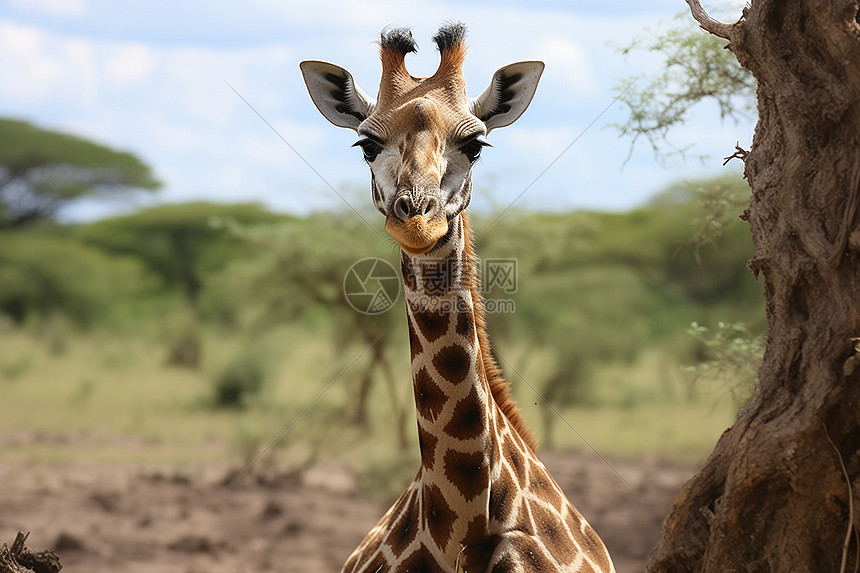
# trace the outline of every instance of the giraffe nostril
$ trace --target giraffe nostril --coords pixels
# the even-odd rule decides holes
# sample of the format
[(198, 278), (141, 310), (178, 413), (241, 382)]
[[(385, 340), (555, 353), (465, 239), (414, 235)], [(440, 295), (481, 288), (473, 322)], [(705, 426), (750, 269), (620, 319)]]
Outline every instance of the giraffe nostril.
[(411, 213), (411, 202), (408, 197), (404, 196), (400, 196), (395, 202), (393, 208), (395, 216), (396, 216), (402, 220), (405, 221), (410, 217)]
[(440, 202), (436, 197), (430, 196), (425, 202), (422, 211), (422, 215), (429, 219), (433, 217), (439, 210), (440, 206)]

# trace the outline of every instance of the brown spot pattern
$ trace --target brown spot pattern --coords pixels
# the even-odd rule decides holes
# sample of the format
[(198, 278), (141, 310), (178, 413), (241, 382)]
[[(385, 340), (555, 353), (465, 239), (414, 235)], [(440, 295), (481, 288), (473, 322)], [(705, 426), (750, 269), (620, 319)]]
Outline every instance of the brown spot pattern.
[(412, 362), (423, 351), (423, 347), (421, 343), (420, 338), (415, 331), (415, 326), (412, 318), (408, 316), (408, 326), (411, 358)]
[(565, 518), (567, 522), (569, 529), (573, 532), (579, 531), (581, 527), (582, 518), (578, 511), (569, 503), (565, 499)]
[(495, 564), (491, 572), (492, 573), (513, 573), (516, 569), (516, 564), (512, 556), (509, 554), (502, 558), (499, 562)]
[(388, 543), (393, 553), (398, 557), (404, 552), (409, 545), (415, 539), (418, 529), (419, 520), (417, 499), (414, 494), (413, 489), (405, 503), (405, 507), (400, 516), (392, 526), (391, 530), (388, 536)]
[[(464, 540), (465, 549), (463, 552), (463, 558), (462, 571), (486, 571), (490, 562), (502, 538), (498, 535), (487, 536), (485, 531), (483, 538), (478, 541), (469, 543)], [(470, 532), (475, 521), (470, 524)], [(467, 541), (470, 536), (467, 535)]]
[[(399, 515), (403, 510), (406, 505), (414, 495), (414, 490), (411, 488), (402, 493), (390, 510), (392, 515)], [(376, 542), (377, 546), (380, 542)]]
[(452, 533), (452, 526), (457, 517), (455, 512), (451, 508), (438, 486), (434, 484), (424, 485), (423, 494), (424, 518), (427, 524), (427, 528), (436, 544), (444, 551)]
[[(362, 565), (362, 571), (380, 571), (380, 573), (387, 571), (386, 567), (389, 563), (387, 561), (381, 553), (377, 553), (372, 559)], [(349, 569), (345, 567), (343, 571), (348, 571)], [(352, 566), (355, 567), (357, 563)]]
[(489, 471), (482, 452), (464, 453), (449, 449), (444, 456), (444, 464), (445, 474), (449, 481), (455, 485), (467, 501), (472, 500), (489, 486)]
[(418, 436), (422, 465), (429, 470), (432, 470), (435, 464), (435, 451), (438, 441), (437, 437), (425, 431), (419, 423), (418, 428)]
[[(402, 571), (412, 573), (445, 573), (444, 569), (438, 564), (429, 551), (426, 546), (422, 544), (416, 551), (409, 555), (398, 567), (398, 571)], [(376, 573), (376, 569), (367, 569), (368, 572)], [(381, 573), (387, 573), (384, 569)]]
[(530, 465), (528, 488), (532, 492), (539, 498), (547, 501), (558, 507), (559, 495), (552, 483), (551, 479), (544, 468), (540, 465), (535, 463)]
[[(470, 313), (462, 312), (457, 312), (457, 320), (455, 329), (458, 334), (465, 337), (472, 334), (474, 323), (474, 319)], [(466, 302), (462, 297), (458, 299), (457, 308), (466, 308)]]
[(545, 495), (541, 495), (541, 499), (552, 506), (557, 512), (562, 512), (568, 504), (568, 502), (566, 498), (552, 482), (549, 482), (547, 489), (546, 487)]
[(414, 394), (418, 413), (425, 419), (433, 421), (439, 416), (448, 398), (445, 394), (433, 380), (425, 368), (422, 367), (415, 375), (414, 382)]
[(509, 438), (503, 445), (504, 450), (503, 455), (509, 462), (515, 473), (515, 477), (519, 485), (525, 486), (527, 482), (527, 478), (529, 467), (528, 461), (525, 457)]
[(447, 333), (451, 314), (450, 312), (431, 311), (414, 304), (410, 304), (415, 321), (426, 340), (431, 343)]
[(467, 527), (467, 531), (461, 543), (466, 546), (474, 546), (482, 543), (487, 540), (488, 530), (488, 524), (486, 516), (481, 514), (472, 519)]
[(445, 433), (457, 439), (466, 440), (476, 438), (482, 434), (487, 425), (487, 420), (485, 411), (483, 405), (478, 396), (476, 387), (472, 386), (469, 393), (456, 405), (451, 419), (444, 429)]
[(489, 518), (501, 523), (506, 523), (509, 519), (513, 510), (516, 496), (516, 487), (509, 472), (503, 465), (499, 479), (494, 481), (490, 492), (489, 507)]
[(585, 526), (584, 535), (582, 541), (583, 550), (589, 555), (602, 570), (607, 570), (609, 567), (609, 559), (605, 550), (605, 546), (595, 531), (589, 526)]
[(442, 348), (432, 360), (434, 366), (442, 378), (454, 384), (464, 381), (470, 370), (470, 361), (469, 356), (465, 349), (458, 345), (451, 345)]
[(401, 251), (401, 269), (405, 285), (410, 290), (415, 291), (417, 287), (417, 281), (411, 259), (405, 252)]
[(537, 536), (555, 560), (561, 564), (567, 564), (573, 561), (577, 553), (575, 548), (572, 544), (564, 525), (557, 514), (546, 509), (539, 504), (533, 504), (531, 508)]
[(556, 570), (545, 551), (534, 538), (526, 538), (523, 542), (520, 551), (522, 558), (522, 562), (527, 565), (525, 569), (531, 571), (552, 571)]
[(516, 519), (516, 525), (513, 527), (529, 535), (534, 535), (534, 529), (529, 506), (527, 499), (523, 497), (520, 503)]

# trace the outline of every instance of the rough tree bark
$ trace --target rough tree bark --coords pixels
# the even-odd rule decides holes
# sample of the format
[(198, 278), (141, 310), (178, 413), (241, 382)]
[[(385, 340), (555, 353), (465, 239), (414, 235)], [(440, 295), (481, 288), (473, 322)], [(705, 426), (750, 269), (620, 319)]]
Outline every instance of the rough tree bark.
[(697, 21), (708, 31), (729, 41), (728, 47), (756, 78), (759, 120), (751, 150), (745, 159), (745, 174), (752, 190), (751, 203), (743, 218), (748, 220), (756, 252), (748, 267), (763, 279), (768, 322), (767, 345), (756, 397), (721, 438), (701, 470), (684, 485), (663, 525), (661, 539), (651, 558), (648, 571), (854, 571), (858, 553), (860, 510), (860, 312), (860, 19), (857, 0), (753, 0), (737, 24), (722, 24), (708, 17), (696, 0), (687, 0)]

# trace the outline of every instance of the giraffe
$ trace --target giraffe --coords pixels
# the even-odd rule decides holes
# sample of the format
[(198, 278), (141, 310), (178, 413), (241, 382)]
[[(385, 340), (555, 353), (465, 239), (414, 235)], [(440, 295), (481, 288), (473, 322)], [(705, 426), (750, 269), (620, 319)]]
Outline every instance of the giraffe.
[(385, 217), (385, 229), (400, 244), (421, 463), (415, 479), (346, 561), (343, 573), (464, 572), (614, 572), (614, 566), (600, 538), (570, 502), (535, 453), (535, 443), (491, 354), (467, 208), (471, 194), (471, 169), (488, 143), (485, 135), (518, 119), (530, 103), (545, 65), (535, 61), (513, 63), (496, 71), (488, 88), (474, 100), (466, 97), (462, 67), (466, 52), (464, 24), (444, 24), (433, 38), (440, 53), (440, 65), (430, 78), (413, 78), (405, 68), (405, 55), (418, 50), (409, 29), (383, 29), (379, 43), (383, 71), (377, 101), (362, 91), (348, 71), (331, 63), (309, 60), (299, 64), (315, 107), (334, 125), (354, 130), (370, 171), (373, 203)]

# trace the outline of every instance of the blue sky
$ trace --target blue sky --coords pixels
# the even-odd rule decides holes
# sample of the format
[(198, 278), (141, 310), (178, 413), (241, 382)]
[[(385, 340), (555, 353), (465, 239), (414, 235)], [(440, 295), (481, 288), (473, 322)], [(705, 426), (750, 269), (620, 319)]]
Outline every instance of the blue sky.
[[(476, 167), (473, 208), (489, 210), (507, 207), (579, 135), (580, 139), (541, 176), (516, 203), (521, 207), (554, 210), (585, 209), (622, 210), (637, 206), (670, 181), (722, 173), (721, 158), (731, 153), (737, 140), (748, 149), (752, 136), (753, 122), (721, 122), (718, 113), (706, 105), (696, 109), (688, 124), (671, 135), (678, 146), (696, 143), (695, 152), (709, 156), (704, 162), (674, 160), (661, 164), (645, 146), (638, 146), (622, 170), (631, 145), (606, 125), (626, 119), (623, 107), (616, 103), (583, 135), (585, 128), (612, 102), (624, 77), (656, 73), (660, 62), (645, 53), (624, 58), (613, 47), (664, 25), (687, 6), (682, 0), (575, 2), (540, 0), (527, 3), (493, 2), (346, 0), (288, 2), (273, 0), (190, 2), (136, 2), (101, 0), (0, 0), (0, 115), (25, 119), (45, 127), (68, 131), (136, 154), (153, 167), (165, 187), (155, 196), (129, 203), (84, 203), (66, 212), (67, 219), (85, 220), (143, 205), (194, 200), (260, 202), (276, 210), (303, 214), (317, 209), (344, 208), (341, 196), (358, 208), (370, 210), (369, 177), (351, 131), (333, 127), (316, 111), (302, 84), (298, 63), (304, 59), (326, 59), (348, 68), (366, 92), (375, 93), (380, 73), (375, 39), (385, 25), (410, 26), (421, 50), (406, 60), (412, 75), (432, 75), (438, 60), (430, 38), (443, 20), (461, 20), (469, 26), (470, 50), (465, 69), (470, 96), (482, 92), (496, 68), (518, 60), (539, 59), (548, 64), (532, 106), (514, 126), (491, 133), (492, 144)], [(231, 84), (326, 181), (322, 179), (254, 114), (224, 82)], [(736, 19), (740, 10), (727, 1), (707, 8), (727, 20)]]

